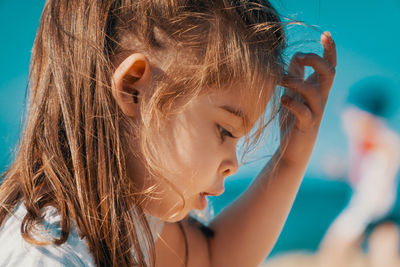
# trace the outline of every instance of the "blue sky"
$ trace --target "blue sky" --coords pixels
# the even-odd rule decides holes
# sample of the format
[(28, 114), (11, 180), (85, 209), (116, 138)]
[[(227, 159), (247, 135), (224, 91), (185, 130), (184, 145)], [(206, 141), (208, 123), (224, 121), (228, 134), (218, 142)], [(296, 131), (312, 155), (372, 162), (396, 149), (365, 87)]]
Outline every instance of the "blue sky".
[[(308, 171), (309, 175), (317, 176), (322, 175), (321, 167), (327, 155), (344, 156), (346, 151), (345, 147), (346, 143), (340, 128), (339, 115), (349, 87), (361, 78), (373, 75), (380, 75), (391, 79), (396, 83), (398, 91), (392, 93), (394, 98), (400, 99), (400, 55), (398, 50), (400, 46), (400, 29), (398, 20), (400, 13), (400, 0), (346, 0), (300, 0), (275, 0), (273, 2), (282, 15), (306, 22), (307, 25), (314, 25), (322, 31), (329, 30), (337, 43), (338, 53), (338, 61), (337, 74), (325, 115), (316, 147)], [(0, 0), (0, 63), (0, 148), (2, 152), (0, 156), (0, 168), (4, 168), (17, 140), (28, 72), (30, 53), (44, 1), (22, 0), (18, 1), (8, 0)], [(292, 39), (291, 46), (288, 51), (289, 55), (298, 50), (307, 52), (314, 51), (321, 52), (317, 42), (319, 38), (317, 31), (301, 26), (289, 29), (289, 35)], [(258, 162), (256, 169), (250, 168), (244, 169), (238, 176), (252, 176), (264, 162)], [(400, 117), (398, 113), (390, 122), (393, 127), (400, 131)]]

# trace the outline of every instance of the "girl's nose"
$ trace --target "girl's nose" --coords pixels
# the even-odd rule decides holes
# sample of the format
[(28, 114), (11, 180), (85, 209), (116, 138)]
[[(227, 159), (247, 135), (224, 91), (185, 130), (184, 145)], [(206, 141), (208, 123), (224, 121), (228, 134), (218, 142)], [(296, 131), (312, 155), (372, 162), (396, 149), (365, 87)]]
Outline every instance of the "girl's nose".
[(221, 164), (220, 168), (221, 174), (224, 178), (228, 176), (230, 176), (234, 174), (238, 171), (238, 163), (236, 155), (236, 153), (235, 152), (235, 156), (231, 158), (227, 159), (224, 160)]

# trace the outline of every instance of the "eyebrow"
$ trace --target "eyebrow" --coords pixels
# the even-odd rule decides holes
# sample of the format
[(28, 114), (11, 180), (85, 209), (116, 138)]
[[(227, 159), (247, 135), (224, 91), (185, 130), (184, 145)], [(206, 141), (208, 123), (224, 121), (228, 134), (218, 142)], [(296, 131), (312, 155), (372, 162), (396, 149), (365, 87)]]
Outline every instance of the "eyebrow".
[(224, 106), (220, 106), (218, 107), (238, 117), (242, 119), (244, 123), (247, 123), (248, 121), (248, 119), (244, 112), (242, 110), (234, 108), (234, 107), (226, 105), (222, 105)]

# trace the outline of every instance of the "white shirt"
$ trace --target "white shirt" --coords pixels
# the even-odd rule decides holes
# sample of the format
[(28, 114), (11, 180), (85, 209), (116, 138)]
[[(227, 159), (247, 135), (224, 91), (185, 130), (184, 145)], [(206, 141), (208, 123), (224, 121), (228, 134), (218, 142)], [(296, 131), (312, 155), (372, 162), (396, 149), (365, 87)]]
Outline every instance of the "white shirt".
[[(95, 266), (93, 257), (89, 251), (85, 239), (80, 238), (75, 228), (71, 225), (70, 233), (66, 242), (58, 246), (52, 244), (44, 246), (35, 246), (25, 241), (21, 235), (21, 222), (26, 212), (25, 206), (21, 204), (17, 207), (16, 212), (5, 220), (0, 228), (0, 266), (4, 267), (9, 266), (37, 267), (48, 266)], [(41, 232), (41, 238), (45, 229), (45, 236), (50, 238), (60, 236), (60, 217), (55, 208), (50, 207), (45, 209)], [(154, 217), (146, 215), (148, 221), (153, 235), (154, 240), (156, 240), (164, 224)]]

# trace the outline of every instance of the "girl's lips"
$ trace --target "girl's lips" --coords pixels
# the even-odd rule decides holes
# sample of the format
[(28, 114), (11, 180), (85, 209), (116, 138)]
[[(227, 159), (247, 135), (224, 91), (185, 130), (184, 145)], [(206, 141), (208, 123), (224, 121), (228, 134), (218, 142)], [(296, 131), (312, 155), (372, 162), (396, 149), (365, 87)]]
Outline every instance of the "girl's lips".
[(199, 193), (199, 200), (200, 204), (199, 206), (199, 210), (203, 210), (207, 207), (208, 201), (206, 197), (207, 196), (218, 196), (220, 195), (225, 191), (223, 190), (216, 192), (205, 192)]
[(206, 196), (217, 196), (221, 195), (224, 191), (225, 190), (222, 190), (218, 192), (211, 192), (213, 193), (209, 192), (202, 192), (201, 194), (205, 195)]

